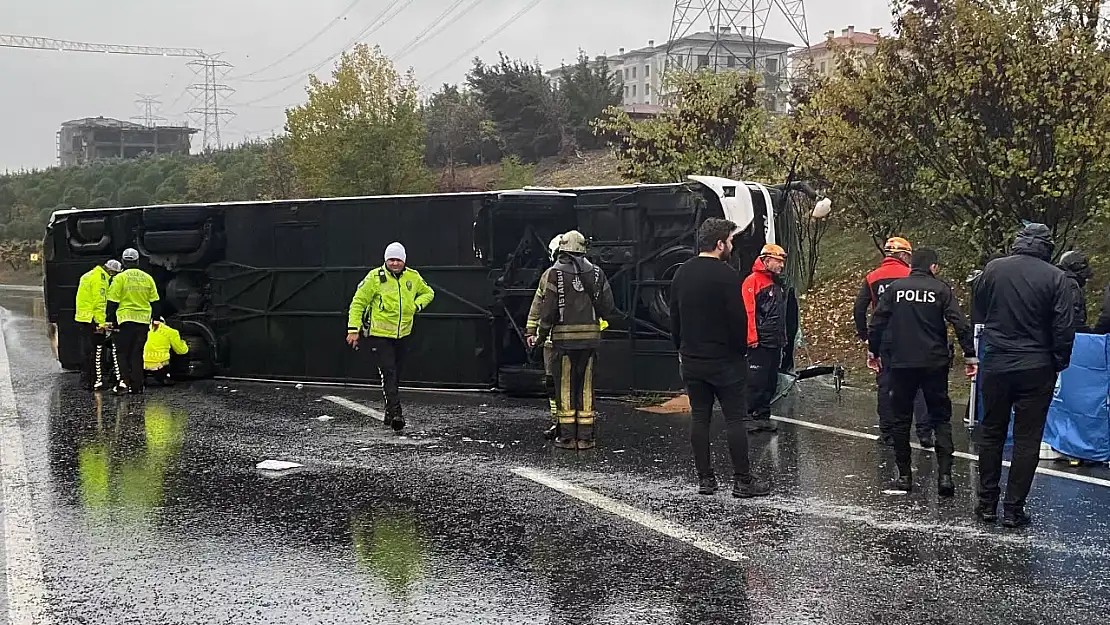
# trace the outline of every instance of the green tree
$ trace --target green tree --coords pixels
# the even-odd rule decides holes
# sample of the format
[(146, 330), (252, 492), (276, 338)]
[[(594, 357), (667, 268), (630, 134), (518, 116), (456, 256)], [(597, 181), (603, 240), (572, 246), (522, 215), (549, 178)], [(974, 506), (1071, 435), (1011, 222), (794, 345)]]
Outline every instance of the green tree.
[(193, 166), (188, 170), (185, 200), (193, 203), (216, 202), (223, 201), (221, 190), (224, 184), (223, 174), (214, 163), (206, 163)]
[(518, 156), (511, 155), (502, 159), (498, 184), (500, 189), (517, 189), (534, 184), (534, 165), (522, 163)]
[(534, 162), (543, 157), (564, 153), (573, 148), (573, 137), (567, 128), (565, 103), (551, 85), (539, 66), (501, 56), (497, 65), (487, 65), (477, 58), (467, 78), (468, 84), (496, 127), (504, 152), (517, 155), (528, 162)]
[(117, 195), (118, 199), (118, 203), (122, 206), (142, 206), (151, 204), (151, 194), (136, 183), (130, 183), (120, 188)]
[(113, 202), (119, 187), (112, 177), (105, 176), (98, 181), (92, 189), (91, 194), (94, 198), (104, 198), (110, 204)]
[(478, 165), (500, 159), (500, 147), (495, 135), (491, 137), (482, 127), (489, 122), (488, 116), (477, 96), (473, 92), (459, 89), (456, 85), (444, 85), (428, 100), (423, 109), (426, 131), (426, 161), (431, 166), (452, 168), (459, 164)]
[(67, 189), (63, 198), (62, 203), (68, 207), (85, 207), (88, 203), (89, 199), (89, 195), (85, 188), (80, 186), (72, 186)]
[(660, 183), (681, 181), (694, 174), (719, 176), (736, 179), (751, 178), (768, 174), (776, 169), (770, 150), (769, 114), (760, 95), (761, 79), (754, 75), (735, 72), (714, 73), (704, 71), (695, 73), (675, 73), (671, 79), (675, 107), (645, 121), (634, 121), (619, 107), (609, 107), (594, 124), (595, 131), (614, 148), (622, 175), (631, 180)]
[(568, 123), (578, 145), (581, 149), (595, 149), (601, 147), (605, 141), (594, 133), (592, 125), (607, 107), (620, 105), (621, 101), (621, 89), (603, 56), (592, 61), (584, 51), (580, 51), (577, 61), (573, 66), (562, 68), (558, 89), (561, 99), (566, 103)]
[(424, 165), (424, 129), (419, 108), (418, 87), (411, 72), (401, 76), (380, 49), (361, 44), (340, 58), (329, 83), (310, 75), (307, 102), (288, 111), (286, 126), (289, 136), (290, 159), (300, 181), (309, 193), (320, 196), (409, 193), (431, 190), (431, 179)]
[(1011, 232), (1025, 219), (1049, 224), (1064, 250), (1082, 227), (1110, 210), (1110, 103), (1105, 95), (1110, 89), (1110, 66), (1105, 35), (1100, 34), (1098, 0), (895, 0), (895, 36), (882, 41), (874, 58), (830, 80), (807, 114), (823, 173), (837, 191), (852, 189), (858, 204), (898, 201), (890, 210), (913, 211), (920, 219), (941, 223), (983, 255), (1002, 249)]

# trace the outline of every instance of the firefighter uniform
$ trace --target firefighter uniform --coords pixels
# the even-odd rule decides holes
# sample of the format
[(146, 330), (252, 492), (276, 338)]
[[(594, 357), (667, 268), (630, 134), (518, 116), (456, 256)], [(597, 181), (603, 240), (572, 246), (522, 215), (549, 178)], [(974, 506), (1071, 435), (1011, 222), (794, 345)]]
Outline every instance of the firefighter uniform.
[[(406, 267), (396, 274), (385, 264), (368, 273), (358, 286), (351, 302), (348, 313), (348, 335), (357, 334), (366, 337), (377, 362), (382, 381), (385, 404), (385, 423), (397, 431), (403, 429), (404, 421), (399, 392), (399, 381), (402, 374), (406, 351), (406, 339), (412, 332), (415, 315), (425, 309), (434, 299), (435, 293), (416, 270)], [(386, 247), (385, 261), (395, 260), (406, 261), (406, 252), (399, 242)]]
[(948, 391), (950, 356), (946, 323), (953, 326), (968, 365), (977, 364), (973, 333), (949, 285), (934, 276), (937, 254), (931, 250), (921, 250), (914, 255), (913, 268), (909, 276), (892, 282), (880, 298), (869, 327), (869, 357), (874, 358), (885, 344), (884, 335), (891, 334), (898, 338), (889, 344), (879, 361), (880, 369), (889, 371), (891, 382), (892, 420), (890, 424), (899, 476), (896, 487), (908, 491), (912, 486), (910, 435), (914, 399), (918, 392), (923, 392), (931, 424), (935, 429), (938, 470), (938, 492), (949, 497), (955, 488), (951, 480), (953, 449), (951, 421), (952, 409)]
[(550, 336), (553, 348), (552, 376), (556, 389), (556, 416), (559, 428), (555, 446), (566, 449), (588, 449), (595, 446), (593, 381), (596, 350), (600, 342), (600, 318), (611, 314), (614, 308), (612, 291), (604, 272), (585, 258), (587, 244), (584, 236), (575, 230), (562, 235), (557, 262), (546, 272), (536, 340), (543, 342)]
[(163, 385), (172, 385), (170, 374), (170, 362), (171, 354), (183, 355), (188, 353), (188, 346), (182, 339), (179, 331), (165, 324), (165, 320), (161, 319), (152, 324), (145, 343), (143, 355), (144, 367), (147, 374)]
[(122, 256), (127, 268), (113, 279), (107, 293), (107, 319), (119, 327), (114, 341), (120, 369), (119, 381), (116, 392), (142, 393), (144, 384), (143, 352), (152, 318), (157, 318), (160, 298), (153, 278), (137, 267), (139, 255), (135, 249), (127, 249)]
[(80, 279), (75, 304), (75, 313), (74, 320), (79, 324), (81, 336), (82, 358), (81, 383), (84, 388), (100, 390), (105, 387), (104, 370), (106, 335), (107, 292), (111, 281), (111, 277), (122, 269), (118, 261), (110, 260), (103, 265), (99, 265), (84, 274)]
[(767, 262), (772, 258), (785, 262), (786, 253), (779, 245), (766, 245), (754, 263), (751, 273), (743, 281), (742, 292), (747, 319), (748, 371), (747, 388), (749, 429), (755, 431), (773, 431), (777, 428), (771, 420), (771, 404), (778, 386), (778, 374), (782, 360), (783, 350), (787, 342), (786, 326), (787, 314), (787, 293), (780, 276), (782, 264), (776, 272), (768, 268)]
[[(912, 245), (902, 237), (892, 237), (884, 244), (884, 252), (887, 256), (878, 268), (867, 275), (855, 301), (853, 313), (858, 338), (865, 344), (868, 340), (868, 325), (867, 316), (868, 310), (874, 311), (883, 292), (896, 280), (904, 278), (910, 274), (909, 257), (912, 253)], [(877, 410), (881, 436), (883, 443), (889, 445), (893, 443), (890, 426), (892, 412), (891, 401), (891, 382), (888, 368), (884, 368), (876, 377), (877, 391)], [(928, 422), (926, 407), (923, 396), (919, 395), (915, 400), (914, 411), (918, 437), (924, 447), (931, 447), (933, 439), (932, 430)], [(885, 342), (882, 350), (887, 349)]]

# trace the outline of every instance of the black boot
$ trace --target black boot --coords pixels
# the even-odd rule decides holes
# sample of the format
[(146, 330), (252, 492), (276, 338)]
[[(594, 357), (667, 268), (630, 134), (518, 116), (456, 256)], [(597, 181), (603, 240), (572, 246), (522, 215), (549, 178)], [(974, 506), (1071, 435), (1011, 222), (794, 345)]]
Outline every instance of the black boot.
[(987, 503), (980, 501), (975, 510), (976, 517), (980, 522), (987, 523), (993, 523), (998, 520), (997, 507), (997, 503)]
[(925, 449), (933, 449), (935, 446), (935, 441), (933, 433), (929, 432), (930, 433), (919, 433), (918, 436), (919, 442), (921, 447)]
[(892, 485), (893, 489), (908, 492), (912, 491), (913, 480), (911, 471), (900, 471), (898, 477)]
[(699, 479), (699, 484), (698, 493), (702, 495), (714, 495), (717, 491), (718, 487), (718, 483), (715, 476), (707, 476)]
[(750, 498), (767, 496), (771, 494), (771, 486), (768, 482), (752, 477), (747, 480), (743, 480), (737, 479), (734, 484), (732, 496), (736, 498)]
[(1021, 508), (1005, 509), (1004, 511), (1001, 523), (1004, 527), (1013, 529), (1023, 527), (1029, 525), (1032, 521), (1031, 517)]
[(945, 497), (950, 497), (954, 496), (955, 488), (953, 480), (950, 474), (946, 473), (942, 473), (938, 479), (938, 495)]

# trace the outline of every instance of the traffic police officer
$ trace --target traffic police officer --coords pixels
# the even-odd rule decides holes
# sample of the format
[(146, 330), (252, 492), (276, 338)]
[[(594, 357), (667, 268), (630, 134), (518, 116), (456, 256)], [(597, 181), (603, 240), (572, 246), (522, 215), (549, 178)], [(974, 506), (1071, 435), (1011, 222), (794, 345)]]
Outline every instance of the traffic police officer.
[(82, 353), (81, 386), (87, 390), (102, 390), (105, 385), (103, 374), (103, 362), (106, 333), (105, 328), (106, 323), (107, 293), (112, 277), (123, 270), (119, 261), (112, 259), (95, 267), (81, 276), (76, 296), (74, 320), (80, 327)]
[(107, 322), (119, 328), (115, 340), (115, 347), (120, 369), (116, 393), (142, 394), (144, 385), (144, 371), (143, 352), (152, 319), (160, 317), (160, 299), (154, 279), (139, 267), (139, 252), (130, 247), (122, 253), (123, 271), (113, 278), (107, 293)]
[[(936, 432), (936, 454), (938, 466), (938, 493), (943, 496), (954, 495), (954, 486), (951, 476), (953, 445), (951, 423), (952, 409), (948, 391), (948, 374), (950, 359), (946, 322), (952, 326), (963, 350), (967, 375), (972, 378), (978, 371), (973, 332), (949, 285), (934, 277), (940, 266), (936, 251), (922, 248), (914, 254), (910, 276), (891, 282), (880, 298), (870, 323), (868, 365), (877, 371), (887, 370), (891, 383), (892, 423), (891, 430), (899, 476), (894, 487), (906, 491), (912, 490), (910, 431), (915, 396), (920, 392), (924, 395), (930, 421)], [(886, 344), (883, 337), (888, 333), (898, 338)]]
[(434, 299), (434, 292), (418, 272), (406, 266), (407, 252), (401, 243), (393, 242), (385, 249), (383, 265), (369, 272), (359, 284), (351, 302), (348, 313), (347, 343), (357, 350), (360, 334), (368, 337), (368, 343), (375, 356), (382, 380), (385, 403), (385, 423), (398, 432), (405, 426), (399, 394), (399, 383), (406, 351), (406, 338), (412, 333), (414, 316), (426, 308)]
[[(867, 275), (854, 304), (854, 318), (858, 339), (866, 344), (868, 340), (867, 312), (869, 308), (873, 311), (883, 293), (895, 280), (907, 277), (910, 272), (910, 264), (913, 250), (910, 242), (901, 237), (892, 237), (885, 242), (884, 249), (885, 257), (880, 266)], [(877, 404), (881, 441), (886, 446), (894, 444), (889, 424), (891, 419), (890, 378), (886, 372), (879, 372), (876, 377), (877, 389)], [(918, 396), (915, 401), (914, 412), (916, 417), (918, 438), (923, 447), (930, 448), (934, 445), (932, 430), (927, 420), (923, 397)]]
[(589, 449), (595, 447), (593, 381), (596, 352), (601, 339), (600, 319), (610, 314), (614, 308), (612, 291), (604, 272), (586, 259), (587, 241), (580, 232), (572, 230), (561, 236), (556, 262), (546, 273), (538, 326), (535, 342), (544, 342), (550, 334), (553, 347), (553, 377), (556, 388), (557, 417), (559, 429), (555, 443), (556, 447), (567, 449)]

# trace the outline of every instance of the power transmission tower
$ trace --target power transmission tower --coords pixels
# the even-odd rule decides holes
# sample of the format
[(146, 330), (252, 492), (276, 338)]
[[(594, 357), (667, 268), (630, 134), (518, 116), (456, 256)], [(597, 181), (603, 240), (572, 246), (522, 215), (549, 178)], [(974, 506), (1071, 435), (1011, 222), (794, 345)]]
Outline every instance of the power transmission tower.
[(195, 107), (186, 112), (203, 127), (203, 149), (222, 149), (221, 118), (225, 122), (236, 115), (233, 111), (223, 106), (224, 97), (235, 92), (233, 88), (221, 82), (234, 66), (230, 63), (221, 60), (216, 56), (207, 56), (202, 59), (187, 63), (199, 78), (203, 75), (203, 81), (191, 85), (188, 90), (196, 96)]
[(692, 47), (675, 45), (690, 35), (708, 30), (713, 36), (709, 54), (713, 71), (719, 70), (722, 57), (727, 60), (729, 56), (737, 56), (734, 51), (738, 49), (742, 50), (742, 56), (750, 68), (756, 68), (760, 57), (764, 55), (760, 42), (763, 38), (768, 20), (773, 13), (781, 14), (805, 47), (809, 46), (808, 28), (805, 17), (804, 0), (676, 0), (668, 42), (668, 66), (676, 68), (693, 69)]
[(135, 101), (136, 106), (142, 111), (142, 115), (132, 117), (131, 120), (141, 123), (148, 128), (152, 128), (157, 126), (159, 122), (167, 122), (166, 118), (159, 116), (155, 113), (159, 110), (162, 103), (154, 96), (141, 94), (137, 94), (138, 100)]

